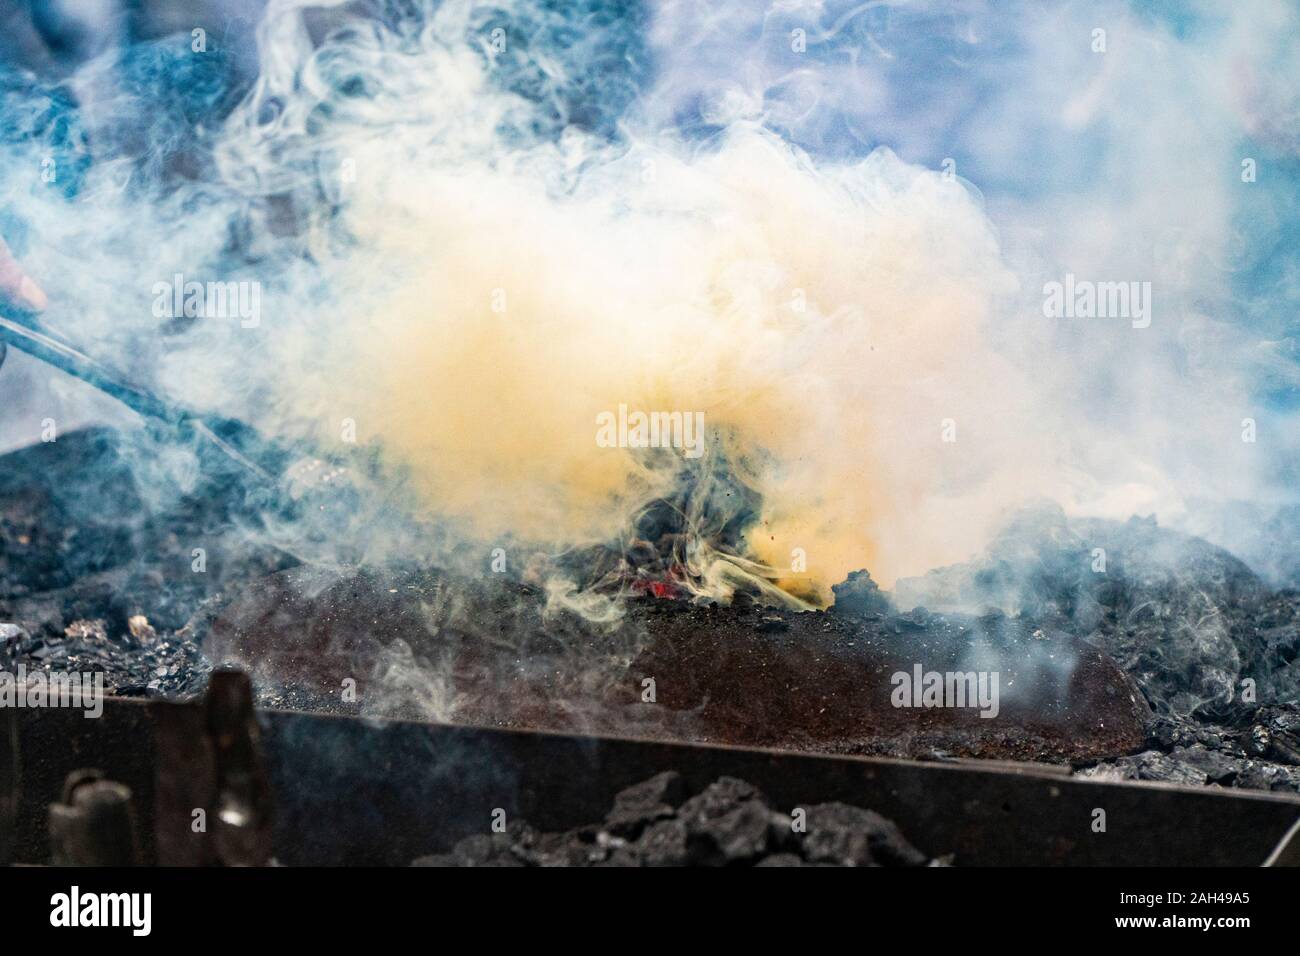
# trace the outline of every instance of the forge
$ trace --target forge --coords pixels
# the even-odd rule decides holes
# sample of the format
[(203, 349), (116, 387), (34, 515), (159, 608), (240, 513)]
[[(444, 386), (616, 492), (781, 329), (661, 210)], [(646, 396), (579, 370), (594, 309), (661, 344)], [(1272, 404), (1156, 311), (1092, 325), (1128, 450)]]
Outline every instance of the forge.
[[(991, 604), (982, 614), (899, 609), (864, 571), (838, 585), (830, 609), (801, 611), (742, 594), (728, 604), (692, 600), (681, 587), (630, 587), (614, 624), (548, 606), (544, 589), (499, 573), (471, 576), (431, 567), (321, 568), (261, 548), (228, 501), (201, 485), (155, 514), (136, 494), (119, 433), (93, 429), (8, 454), (0, 483), (6, 667), (99, 672), (110, 695), (104, 721), (87, 721), (71, 711), (18, 712), (24, 783), (15, 844), (21, 859), (40, 861), (48, 843), (42, 808), (59, 800), (64, 776), (92, 757), (110, 777), (129, 782), (145, 832), (137, 851), (160, 861), (404, 862), (432, 853), (431, 862), (606, 859), (580, 835), (513, 829), (495, 844), (472, 845), (480, 800), (510, 805), (537, 828), (579, 828), (620, 803), (619, 791), (663, 772), (688, 776), (681, 801), (725, 777), (761, 788), (758, 797), (728, 796), (717, 818), (671, 807), (633, 827), (628, 860), (718, 862), (734, 825), (759, 826), (787, 800), (865, 807), (898, 822), (929, 859), (956, 855), (957, 862), (1116, 862), (1059, 833), (1042, 806), (1038, 835), (1015, 851), (1001, 842), (983, 801), (1089, 800), (1088, 787), (1130, 788), (1141, 819), (1123, 859), (1163, 859), (1156, 813), (1216, 814), (1219, 828), (1263, 826), (1231, 861), (1260, 863), (1296, 812), (1295, 711), (1242, 705), (1180, 715), (1164, 697), (1174, 682), (1195, 680), (1199, 672), (1152, 674), (1130, 664), (1063, 604), (1012, 613)], [(234, 725), (260, 728), (242, 756), (266, 786), (243, 816), (264, 820), (259, 839), (198, 853), (167, 831), (185, 826), (181, 807), (206, 805), (232, 775), (215, 756), (203, 785), (204, 709), (213, 668), (234, 666), (251, 679)], [(998, 674), (998, 714), (986, 719), (977, 706), (896, 707), (897, 675), (916, 671)], [(909, 586), (952, 594), (960, 579), (993, 589), (996, 581), (977, 567)], [(1185, 789), (1146, 791), (1124, 779), (1213, 787), (1215, 801), (1198, 805)], [(1259, 649), (1287, 673), (1287, 655), (1271, 632)], [(370, 799), (382, 804), (381, 825), (409, 834), (398, 841), (378, 835)], [(1265, 588), (1253, 596), (1267, 614), (1281, 597)], [(579, 800), (561, 780), (575, 773), (589, 790)], [(634, 580), (672, 581), (670, 564)], [(200, 540), (208, 560), (196, 571), (190, 547)], [(780, 841), (757, 853), (788, 861)], [(1231, 793), (1273, 792), (1227, 806)], [(938, 822), (947, 812), (966, 822), (963, 829)], [(47, 558), (54, 541), (64, 548), (57, 563)]]
[(277, 872), (283, 866), (879, 866), (1279, 864), (1300, 859), (1300, 554), (1296, 114), (1298, 13), (1285, 4), (1184, 5), (698, 0), (0, 0), (0, 863), (34, 866), (155, 864)]

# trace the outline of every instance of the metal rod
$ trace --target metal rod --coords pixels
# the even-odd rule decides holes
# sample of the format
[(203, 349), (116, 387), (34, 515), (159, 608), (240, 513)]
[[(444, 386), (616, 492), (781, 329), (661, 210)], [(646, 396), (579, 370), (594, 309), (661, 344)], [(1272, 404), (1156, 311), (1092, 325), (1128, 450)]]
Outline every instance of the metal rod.
[(176, 424), (191, 416), (186, 410), (136, 386), (128, 384), (107, 367), (65, 341), (31, 323), (23, 323), (5, 316), (0, 316), (0, 338), (15, 348), (25, 352), (89, 384), (144, 416)]
[(41, 328), (33, 319), (22, 321), (0, 315), (0, 366), (4, 357), (3, 347), (6, 343), (83, 381), (120, 402), (140, 415), (176, 426), (189, 426), (233, 460), (266, 481), (275, 481), (274, 477), (215, 432), (213, 424), (202, 415), (135, 385), (128, 383), (116, 372), (54, 334)]

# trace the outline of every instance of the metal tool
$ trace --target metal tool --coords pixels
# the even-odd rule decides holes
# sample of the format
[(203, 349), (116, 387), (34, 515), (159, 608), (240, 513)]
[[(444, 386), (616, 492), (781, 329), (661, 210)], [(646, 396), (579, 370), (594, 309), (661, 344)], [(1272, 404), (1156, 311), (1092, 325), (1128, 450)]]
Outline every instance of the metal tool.
[(1268, 867), (1300, 867), (1300, 818), (1279, 842), (1262, 866)]
[(143, 417), (174, 430), (179, 439), (196, 438), (232, 464), (261, 490), (260, 498), (268, 510), (310, 512), (316, 520), (350, 513), (356, 507), (357, 475), (346, 463), (311, 450), (304, 455), (267, 437), (240, 420), (196, 411), (127, 380), (120, 372), (95, 359), (59, 335), (46, 328), (31, 314), (0, 314), (0, 367), (8, 344), (91, 385)]
[(61, 800), (49, 806), (49, 826), (52, 863), (57, 866), (133, 866), (139, 862), (130, 787), (106, 778), (102, 771), (95, 769), (77, 769), (66, 777)]
[(196, 412), (129, 382), (120, 374), (40, 325), (34, 318), (17, 319), (0, 315), (0, 367), (3, 363), (6, 343), (89, 384), (142, 416), (171, 425), (181, 430), (191, 430), (262, 481), (273, 482), (277, 479), (264, 462), (260, 463), (239, 445), (254, 443), (268, 445), (251, 428), (237, 421)]
[(260, 745), (260, 727), (253, 708), (252, 686), (247, 673), (224, 667), (212, 673), (205, 699), (199, 703), (159, 703), (154, 722), (156, 804), (154, 817), (159, 862), (164, 865), (264, 865), (271, 857), (272, 796)]

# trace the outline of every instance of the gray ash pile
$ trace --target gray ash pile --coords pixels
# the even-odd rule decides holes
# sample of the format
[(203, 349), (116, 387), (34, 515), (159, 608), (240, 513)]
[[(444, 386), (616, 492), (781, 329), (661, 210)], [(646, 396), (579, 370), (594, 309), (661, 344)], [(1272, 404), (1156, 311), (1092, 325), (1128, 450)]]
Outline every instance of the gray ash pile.
[(509, 822), (501, 832), (463, 838), (449, 853), (418, 858), (412, 865), (450, 867), (499, 866), (651, 867), (666, 866), (924, 866), (933, 862), (908, 842), (896, 825), (873, 811), (839, 803), (820, 804), (783, 813), (774, 809), (762, 793), (744, 781), (724, 776), (697, 794), (687, 797), (678, 774), (668, 771), (620, 792), (604, 821), (560, 833), (541, 833), (524, 822)]
[(184, 633), (160, 636), (142, 615), (131, 618), (126, 631), (109, 636), (104, 619), (76, 620), (66, 627), (62, 635), (52, 635), (44, 628), (33, 635), (17, 625), (0, 623), (0, 670), (13, 671), (21, 664), (28, 676), (38, 670), (85, 674), (104, 674), (106, 693), (118, 696), (153, 696), (182, 697), (199, 692), (206, 682), (210, 667), (196, 643)]

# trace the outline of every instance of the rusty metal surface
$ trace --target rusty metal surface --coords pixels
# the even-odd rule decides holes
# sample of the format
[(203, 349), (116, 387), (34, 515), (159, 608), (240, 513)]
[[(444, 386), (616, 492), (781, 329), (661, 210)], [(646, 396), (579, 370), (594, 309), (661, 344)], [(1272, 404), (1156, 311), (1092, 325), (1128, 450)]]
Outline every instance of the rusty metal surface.
[[(1013, 619), (880, 611), (860, 614), (791, 611), (738, 603), (727, 607), (649, 598), (627, 602), (625, 617), (613, 631), (570, 616), (548, 615), (539, 591), (505, 581), (472, 581), (434, 572), (362, 572), (337, 576), (312, 569), (293, 569), (245, 587), (214, 621), (204, 647), (211, 659), (241, 661), (263, 685), (286, 685), (320, 692), (301, 709), (339, 711), (341, 683), (354, 680), (357, 700), (373, 701), (369, 713), (420, 719), (420, 700), (383, 665), (398, 647), (407, 649), (401, 674), (419, 673), (455, 705), (454, 722), (528, 730), (642, 737), (841, 754), (918, 757), (931, 754), (1064, 762), (1113, 757), (1141, 750), (1150, 713), (1135, 683), (1106, 655), (1065, 633), (1049, 633)], [(988, 720), (975, 708), (898, 708), (892, 703), (893, 675), (918, 667), (936, 671), (995, 670), (1001, 678), (1000, 710)], [(654, 706), (642, 702), (648, 680), (657, 686)]]
[[(285, 806), (284, 846), (297, 848), (308, 862), (395, 862), (425, 847), (440, 849), (457, 837), (484, 830), (494, 807), (548, 830), (567, 828), (601, 818), (618, 790), (667, 768), (681, 772), (688, 788), (703, 787), (722, 774), (740, 777), (758, 786), (782, 809), (834, 800), (869, 807), (896, 821), (911, 841), (932, 856), (953, 853), (958, 864), (1050, 865), (1259, 865), (1300, 813), (1300, 799), (1158, 785), (1102, 783), (1065, 777), (1057, 772), (985, 767), (977, 762), (929, 763), (888, 759), (824, 757), (741, 749), (414, 724), (365, 725), (343, 718), (271, 714), (274, 774), (284, 783), (300, 774), (293, 807)], [(1093, 833), (1091, 827), (1096, 808), (1106, 811), (1107, 832)], [(342, 748), (350, 754), (345, 774), (335, 757)]]
[(272, 854), (272, 800), (260, 744), (260, 726), (253, 709), (251, 685), (246, 673), (217, 670), (214, 674), (204, 703), (161, 703), (153, 708), (156, 800), (154, 813), (160, 865), (262, 865)]
[(196, 839), (192, 814), (195, 808), (206, 808), (211, 805), (216, 788), (212, 741), (207, 732), (206, 711), (192, 704), (161, 701), (153, 706), (153, 745), (158, 755), (154, 778), (155, 785), (154, 826), (158, 864), (172, 866), (203, 866), (216, 864), (214, 848), (208, 839)]
[(106, 698), (104, 712), (98, 719), (87, 719), (81, 710), (62, 708), (30, 709), (16, 712), (21, 763), (21, 794), (16, 823), (15, 858), (21, 862), (46, 863), (49, 852), (48, 807), (60, 798), (67, 775), (78, 768), (96, 767), (131, 789), (141, 860), (151, 862), (155, 857), (152, 821), (154, 749), (151, 706), (132, 700)]
[[(702, 787), (723, 774), (741, 777), (757, 785), (782, 809), (837, 800), (871, 808), (893, 819), (919, 848), (931, 855), (953, 854), (956, 864), (1101, 865), (1259, 865), (1300, 816), (1300, 798), (1232, 791), (1082, 780), (1032, 766), (972, 761), (922, 762), (877, 758), (816, 756), (770, 751), (401, 722), (362, 721), (354, 718), (271, 711), (259, 713), (268, 779), (276, 798), (274, 855), (285, 864), (405, 864), (418, 855), (443, 850), (465, 835), (486, 831), (494, 809), (549, 830), (577, 826), (603, 817), (617, 791), (662, 770), (676, 769), (690, 787)], [(134, 790), (146, 859), (154, 859), (155, 730), (162, 708), (188, 708), (201, 715), (200, 705), (110, 700), (100, 721), (62, 710), (26, 711), (21, 716), (21, 741), (35, 759), (25, 763), (24, 796), (19, 815), (19, 859), (41, 863), (46, 853), (43, 817), (69, 769), (94, 763)], [(1106, 811), (1106, 833), (1091, 830), (1097, 808)]]
[(96, 767), (74, 770), (66, 779), (61, 800), (50, 805), (48, 818), (51, 837), (51, 863), (57, 866), (134, 866), (139, 862), (131, 789), (116, 781), (108, 780)]
[(13, 852), (16, 818), (20, 797), (19, 789), (18, 736), (17, 718), (13, 711), (0, 708), (0, 866), (9, 863)]

